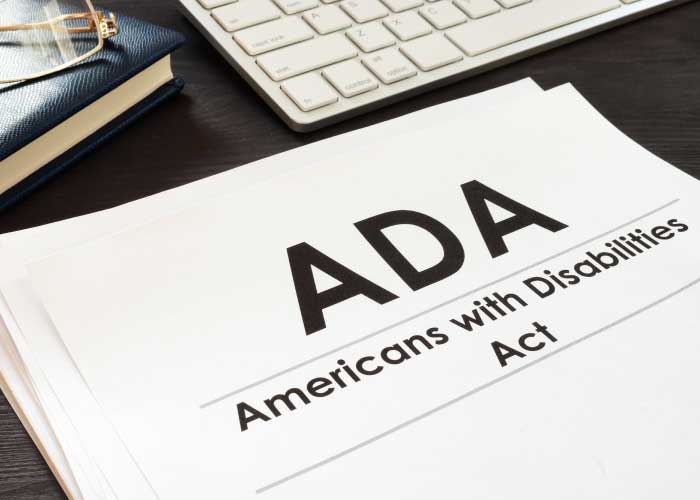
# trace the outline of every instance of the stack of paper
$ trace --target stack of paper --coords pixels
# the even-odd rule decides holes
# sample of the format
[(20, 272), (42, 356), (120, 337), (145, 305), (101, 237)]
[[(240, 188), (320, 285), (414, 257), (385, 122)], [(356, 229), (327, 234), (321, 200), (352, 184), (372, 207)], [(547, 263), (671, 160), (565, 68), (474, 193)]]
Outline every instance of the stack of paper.
[(227, 173), (105, 212), (9, 235), (0, 238), (0, 368), (3, 390), (72, 499), (162, 500), (282, 498), (501, 499), (695, 499), (698, 495), (700, 394), (695, 388), (700, 372), (700, 183), (636, 145), (599, 115), (570, 85), (543, 92), (532, 81), (524, 81), (279, 155)]

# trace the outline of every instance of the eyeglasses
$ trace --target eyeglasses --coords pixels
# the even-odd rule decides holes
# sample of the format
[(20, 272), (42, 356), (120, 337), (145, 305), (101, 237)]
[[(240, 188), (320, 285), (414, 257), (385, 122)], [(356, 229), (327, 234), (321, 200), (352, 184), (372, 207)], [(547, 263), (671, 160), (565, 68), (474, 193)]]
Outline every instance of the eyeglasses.
[(99, 52), (104, 46), (104, 41), (118, 33), (118, 25), (115, 15), (94, 10), (91, 0), (0, 0), (0, 84), (11, 83), (43, 77), (64, 70), (85, 60)]

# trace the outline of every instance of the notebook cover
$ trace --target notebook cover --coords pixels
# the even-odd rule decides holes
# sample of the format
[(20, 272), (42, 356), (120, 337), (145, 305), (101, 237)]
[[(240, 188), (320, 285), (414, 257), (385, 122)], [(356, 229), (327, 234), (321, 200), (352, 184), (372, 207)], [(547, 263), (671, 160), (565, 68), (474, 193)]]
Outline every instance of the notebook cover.
[[(178, 32), (125, 16), (117, 15), (120, 28), (119, 35), (106, 41), (104, 49), (87, 61), (62, 72), (37, 80), (0, 86), (0, 162), (14, 153), (156, 62), (183, 44), (184, 38)], [(67, 163), (58, 169), (52, 162), (37, 172), (48, 177), (64, 169)], [(162, 89), (160, 93), (172, 94), (172, 90), (181, 88), (182, 84), (179, 80), (176, 84), (168, 86), (169, 93)], [(139, 109), (135, 117), (164, 99), (154, 99), (149, 106)], [(102, 142), (93, 136), (86, 143), (93, 146)], [(76, 160), (79, 156), (74, 148), (69, 152)], [(110, 133), (104, 134), (100, 131), (98, 135), (110, 135), (116, 131), (108, 126)], [(7, 191), (0, 199), (4, 205), (8, 196)], [(35, 178), (32, 184), (35, 188), (39, 183)], [(8, 60), (6, 53), (0, 59)]]
[(16, 203), (36, 189), (78, 161), (115, 135), (122, 131), (139, 118), (164, 101), (178, 94), (184, 86), (184, 82), (179, 79), (174, 79), (161, 87), (139, 103), (63, 154), (7, 191), (0, 195), (0, 211), (5, 209)]

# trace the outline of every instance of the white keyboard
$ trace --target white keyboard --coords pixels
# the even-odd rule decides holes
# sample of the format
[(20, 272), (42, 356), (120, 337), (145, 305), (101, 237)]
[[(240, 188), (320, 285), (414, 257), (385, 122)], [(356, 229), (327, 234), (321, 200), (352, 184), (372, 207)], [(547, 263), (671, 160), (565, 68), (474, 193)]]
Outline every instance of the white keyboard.
[(460, 79), (602, 29), (689, 0), (179, 0), (187, 16), (293, 130), (309, 131), (446, 83)]

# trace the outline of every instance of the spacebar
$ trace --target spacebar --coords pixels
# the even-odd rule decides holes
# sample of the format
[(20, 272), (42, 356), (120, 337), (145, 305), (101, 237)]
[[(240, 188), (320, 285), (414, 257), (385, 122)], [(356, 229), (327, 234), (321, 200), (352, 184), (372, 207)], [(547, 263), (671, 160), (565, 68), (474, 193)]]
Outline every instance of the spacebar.
[(474, 22), (467, 23), (447, 31), (446, 36), (469, 56), (474, 56), (595, 15), (620, 7), (620, 0), (536, 0), (527, 4), (500, 12)]

